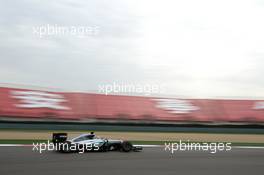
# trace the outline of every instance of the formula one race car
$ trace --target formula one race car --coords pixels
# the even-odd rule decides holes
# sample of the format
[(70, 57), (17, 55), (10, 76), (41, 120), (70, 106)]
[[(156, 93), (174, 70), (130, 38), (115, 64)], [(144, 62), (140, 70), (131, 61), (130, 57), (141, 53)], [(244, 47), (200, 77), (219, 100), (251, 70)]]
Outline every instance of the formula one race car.
[(111, 151), (121, 151), (125, 152), (136, 151), (141, 151), (143, 148), (139, 146), (135, 146), (130, 143), (131, 142), (120, 140), (115, 140), (97, 137), (94, 133), (95, 132), (92, 132), (88, 134), (83, 134), (77, 137), (71, 139), (67, 139), (67, 133), (53, 133), (53, 136), (52, 141), (56, 149), (56, 151), (63, 152), (77, 152), (81, 153), (89, 151), (104, 151), (102, 152)]

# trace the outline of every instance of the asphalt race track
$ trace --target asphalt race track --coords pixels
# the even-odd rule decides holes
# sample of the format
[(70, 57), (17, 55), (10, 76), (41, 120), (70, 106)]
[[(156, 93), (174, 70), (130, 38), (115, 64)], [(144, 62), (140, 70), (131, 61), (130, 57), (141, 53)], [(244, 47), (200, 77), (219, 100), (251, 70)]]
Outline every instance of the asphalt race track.
[(163, 148), (146, 148), (141, 152), (135, 152), (127, 153), (117, 152), (73, 154), (64, 154), (53, 152), (45, 152), (41, 154), (32, 151), (32, 147), (0, 147), (0, 175), (48, 175), (52, 174), (61, 175), (92, 174), (109, 175), (109, 174), (114, 175), (120, 174), (129, 175), (141, 174), (148, 175), (164, 175), (169, 174), (173, 175), (177, 174), (184, 175), (225, 175), (229, 174), (236, 175), (263, 174), (264, 170), (264, 149), (233, 149), (228, 152), (221, 152), (214, 154), (206, 152), (177, 152), (173, 155), (165, 152)]

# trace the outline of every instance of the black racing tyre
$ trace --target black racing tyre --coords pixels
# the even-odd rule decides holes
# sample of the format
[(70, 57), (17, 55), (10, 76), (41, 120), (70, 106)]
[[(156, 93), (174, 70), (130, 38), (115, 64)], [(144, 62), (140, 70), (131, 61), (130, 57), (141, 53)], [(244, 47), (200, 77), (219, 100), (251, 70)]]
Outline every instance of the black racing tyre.
[(69, 153), (73, 151), (69, 148), (71, 148), (71, 143), (65, 142), (66, 143), (62, 143), (59, 148), (59, 152), (65, 153)]
[(125, 152), (128, 152), (132, 150), (133, 149), (133, 145), (129, 142), (128, 141), (124, 141), (121, 145), (121, 150)]

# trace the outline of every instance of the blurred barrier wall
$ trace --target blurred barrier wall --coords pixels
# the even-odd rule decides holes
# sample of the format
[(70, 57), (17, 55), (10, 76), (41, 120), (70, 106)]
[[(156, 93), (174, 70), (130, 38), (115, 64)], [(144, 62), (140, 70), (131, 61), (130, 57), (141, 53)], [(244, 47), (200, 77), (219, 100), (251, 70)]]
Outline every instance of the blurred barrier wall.
[(109, 95), (82, 93), (52, 92), (31, 90), (27, 89), (5, 88), (0, 88), (0, 117), (14, 119), (20, 118), (21, 119), (44, 119), (67, 120), (86, 120), (93, 119), (116, 120), (163, 121), (186, 122), (190, 121), (205, 122), (264, 122), (264, 100), (221, 100), (193, 99), (184, 99), (147, 97), (131, 96)]

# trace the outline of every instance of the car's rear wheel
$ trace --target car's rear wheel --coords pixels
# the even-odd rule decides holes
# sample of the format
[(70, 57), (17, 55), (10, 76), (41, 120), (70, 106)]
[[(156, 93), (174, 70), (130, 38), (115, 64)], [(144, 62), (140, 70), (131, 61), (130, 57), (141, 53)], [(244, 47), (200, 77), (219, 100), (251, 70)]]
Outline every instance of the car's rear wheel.
[(69, 153), (72, 152), (71, 149), (71, 143), (65, 142), (66, 143), (61, 143), (63, 144), (59, 145), (60, 147), (59, 148), (59, 152), (65, 153)]

